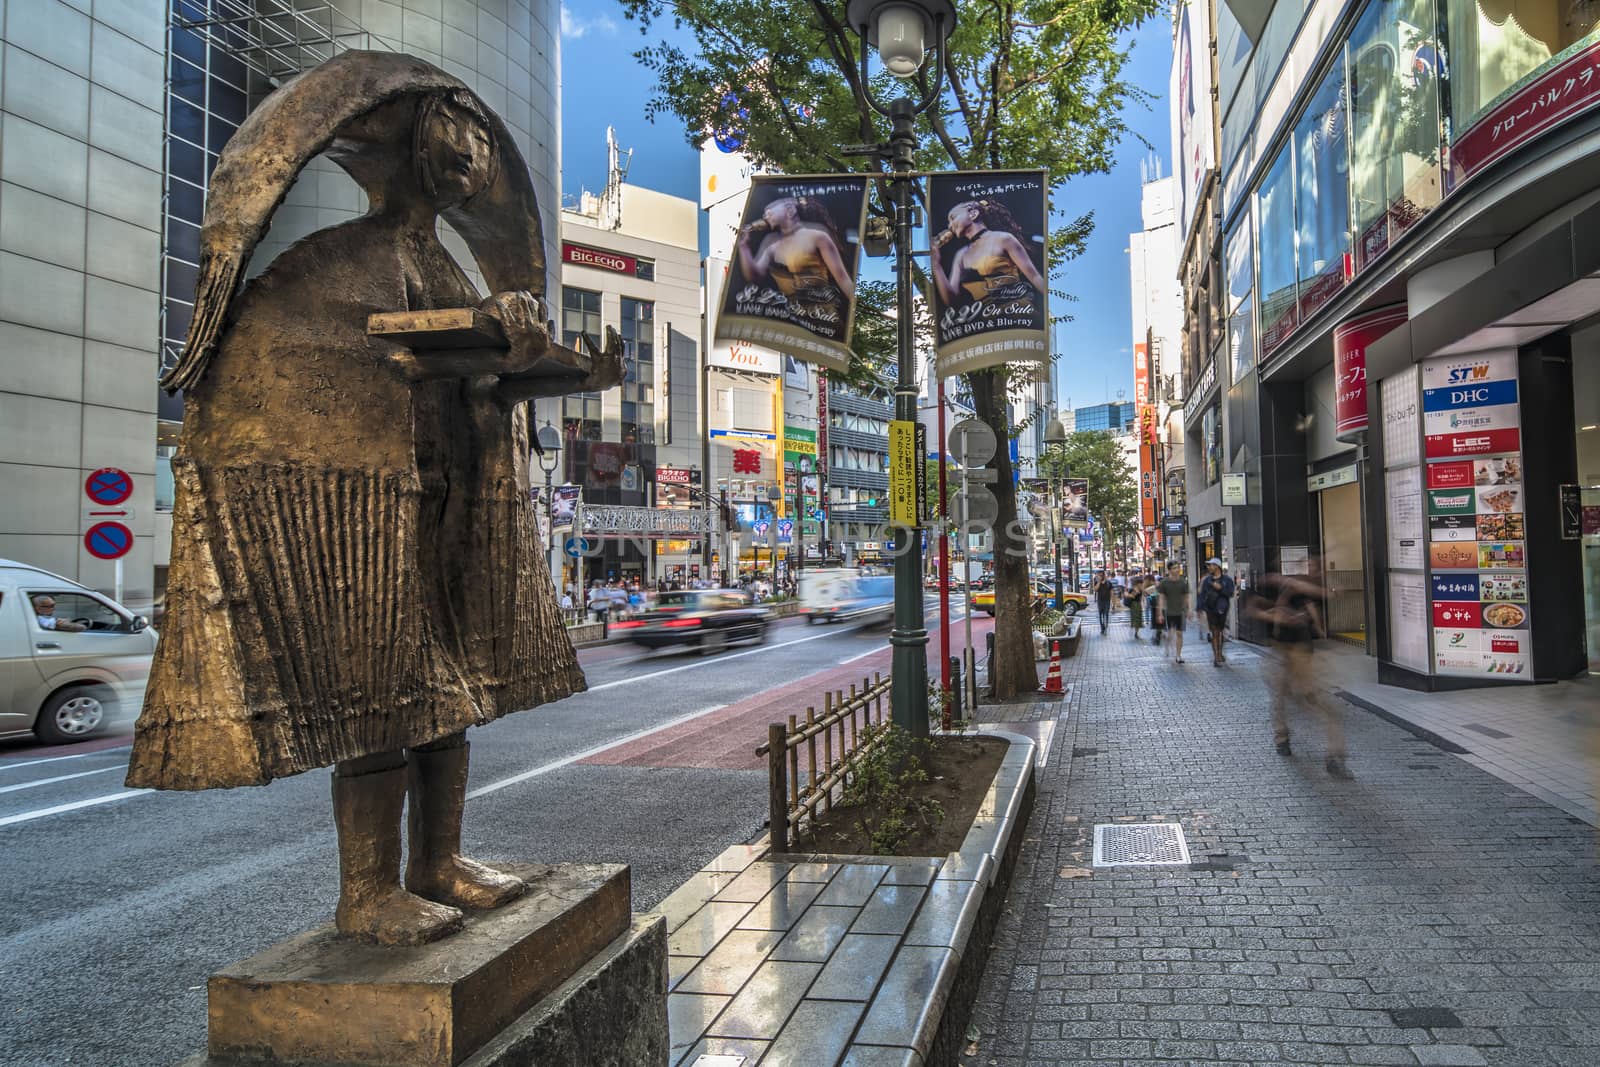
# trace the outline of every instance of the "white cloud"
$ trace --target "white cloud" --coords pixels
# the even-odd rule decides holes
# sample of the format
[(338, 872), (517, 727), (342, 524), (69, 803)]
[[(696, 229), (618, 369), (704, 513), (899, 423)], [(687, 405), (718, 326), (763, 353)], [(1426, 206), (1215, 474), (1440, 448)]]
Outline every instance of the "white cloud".
[[(612, 16), (603, 12), (593, 15), (578, 15), (568, 3), (562, 2), (560, 10), (560, 28), (562, 36), (576, 39), (593, 32), (612, 34), (617, 31), (618, 25)], [(593, 5), (597, 0), (580, 0), (588, 4)]]

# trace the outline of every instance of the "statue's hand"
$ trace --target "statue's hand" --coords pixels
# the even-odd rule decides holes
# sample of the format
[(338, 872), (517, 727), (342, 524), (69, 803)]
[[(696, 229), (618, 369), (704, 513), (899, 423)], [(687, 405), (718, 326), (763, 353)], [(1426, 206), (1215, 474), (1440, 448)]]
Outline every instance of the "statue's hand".
[(480, 305), (483, 311), (499, 322), (509, 342), (505, 363), (497, 372), (503, 374), (515, 374), (529, 369), (539, 360), (548, 356), (554, 347), (548, 322), (547, 310), (540, 299), (525, 291), (511, 291), (493, 294)]
[(591, 392), (605, 390), (621, 383), (624, 375), (623, 356), (623, 342), (617, 330), (608, 326), (605, 330), (605, 348), (597, 348), (585, 333), (582, 337), (582, 342), (591, 362), (591, 370), (586, 379), (575, 387), (575, 391)]

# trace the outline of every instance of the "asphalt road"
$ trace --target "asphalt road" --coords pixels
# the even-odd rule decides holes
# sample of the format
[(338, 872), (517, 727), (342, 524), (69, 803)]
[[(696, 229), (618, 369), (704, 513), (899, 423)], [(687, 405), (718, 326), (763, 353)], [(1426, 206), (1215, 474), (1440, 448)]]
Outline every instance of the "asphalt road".
[[(184, 794), (124, 790), (127, 737), (49, 749), (8, 744), (0, 754), (0, 1065), (169, 1066), (205, 1046), (205, 978), (216, 969), (330, 917), (337, 894), (337, 865), (326, 770), (254, 788)], [(756, 837), (764, 821), (765, 777), (750, 751), (764, 738), (764, 723), (797, 708), (801, 680), (814, 679), (815, 692), (888, 665), (887, 627), (810, 627), (793, 619), (776, 625), (765, 647), (733, 648), (716, 656), (609, 645), (582, 651), (590, 691), (474, 730), (464, 850), (480, 859), (628, 862), (632, 867), (634, 909), (647, 910), (727, 845)], [(651, 740), (691, 734), (700, 719), (749, 734), (748, 747), (736, 738), (710, 766), (691, 766)]]

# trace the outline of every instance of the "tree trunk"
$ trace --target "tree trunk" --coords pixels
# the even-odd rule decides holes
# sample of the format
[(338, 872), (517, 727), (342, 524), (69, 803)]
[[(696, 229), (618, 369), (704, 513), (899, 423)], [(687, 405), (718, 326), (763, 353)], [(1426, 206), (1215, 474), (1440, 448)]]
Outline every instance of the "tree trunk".
[(995, 699), (1004, 700), (1039, 689), (1032, 637), (1032, 593), (1029, 568), (1029, 546), (1017, 521), (1016, 496), (1009, 450), (1010, 431), (1003, 371), (991, 371), (968, 374), (977, 414), (994, 432), (999, 446), (992, 465), (999, 477), (992, 489), (998, 503), (998, 515), (993, 533), (995, 589), (995, 652), (990, 675)]

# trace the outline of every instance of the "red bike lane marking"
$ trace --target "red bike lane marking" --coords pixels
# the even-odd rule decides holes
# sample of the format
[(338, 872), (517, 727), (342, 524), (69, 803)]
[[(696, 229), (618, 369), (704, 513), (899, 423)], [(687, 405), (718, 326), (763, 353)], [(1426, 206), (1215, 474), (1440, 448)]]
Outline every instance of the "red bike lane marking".
[[(821, 670), (776, 688), (765, 690), (718, 711), (660, 731), (580, 761), (584, 765), (747, 770), (764, 769), (767, 757), (756, 755), (755, 749), (766, 740), (768, 725), (792, 714), (803, 720), (806, 706), (815, 706), (820, 714), (827, 691), (848, 690), (876, 673), (888, 675), (892, 656), (891, 648), (884, 646), (856, 659)], [(929, 667), (931, 676), (938, 678), (938, 637), (936, 629), (929, 637)], [(974, 620), (974, 644), (981, 652), (984, 634), (992, 627), (992, 619)], [(952, 653), (958, 655), (962, 633), (958, 625), (952, 632)]]

